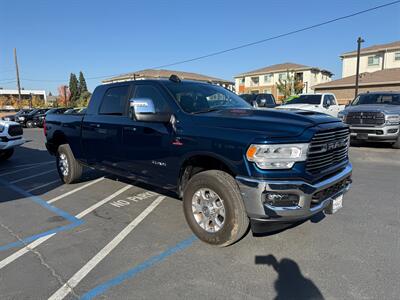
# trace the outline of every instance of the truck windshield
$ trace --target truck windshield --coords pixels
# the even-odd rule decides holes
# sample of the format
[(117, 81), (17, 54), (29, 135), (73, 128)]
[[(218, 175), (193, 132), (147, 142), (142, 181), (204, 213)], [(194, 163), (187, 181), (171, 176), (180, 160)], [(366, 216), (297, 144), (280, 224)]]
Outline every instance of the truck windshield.
[(287, 104), (306, 104), (319, 105), (321, 102), (321, 95), (301, 95), (296, 98), (293, 99), (286, 103)]
[(225, 109), (240, 108), (251, 109), (252, 107), (244, 100), (232, 92), (229, 91), (222, 87), (216, 85), (194, 82), (174, 82), (165, 82), (165, 86), (170, 92), (183, 110), (188, 113), (199, 113)]
[(351, 105), (353, 106), (360, 105), (367, 105), (365, 104), (374, 105), (384, 104), (395, 105), (400, 105), (400, 94), (361, 94), (355, 99), (353, 101)]

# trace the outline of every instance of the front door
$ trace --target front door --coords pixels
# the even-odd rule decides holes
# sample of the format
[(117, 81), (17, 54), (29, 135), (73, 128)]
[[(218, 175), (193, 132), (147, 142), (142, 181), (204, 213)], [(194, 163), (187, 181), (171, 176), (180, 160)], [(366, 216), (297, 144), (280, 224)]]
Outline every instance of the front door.
[[(133, 120), (129, 120), (123, 127), (122, 140), (122, 145), (125, 158), (125, 165), (132, 174), (141, 178), (141, 179), (166, 188), (176, 183), (176, 178), (171, 177), (170, 170), (174, 169), (171, 165), (171, 150), (174, 133), (170, 123), (147, 122)], [(145, 83), (135, 83), (135, 87), (133, 91), (133, 99), (145, 98), (150, 99), (154, 102), (156, 113), (164, 113), (170, 111), (165, 92), (156, 85)]]

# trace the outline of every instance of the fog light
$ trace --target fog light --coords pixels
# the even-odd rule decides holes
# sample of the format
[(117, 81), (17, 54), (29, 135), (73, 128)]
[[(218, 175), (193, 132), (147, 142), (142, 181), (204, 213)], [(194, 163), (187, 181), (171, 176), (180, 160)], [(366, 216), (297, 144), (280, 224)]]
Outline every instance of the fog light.
[(377, 130), (376, 133), (378, 135), (382, 135), (385, 133), (381, 130)]
[(297, 206), (299, 202), (299, 196), (294, 194), (281, 193), (273, 192), (266, 192), (265, 197), (264, 203), (269, 205), (271, 206), (280, 207)]
[(392, 129), (390, 129), (389, 128), (388, 133), (395, 133), (399, 130), (396, 128)]

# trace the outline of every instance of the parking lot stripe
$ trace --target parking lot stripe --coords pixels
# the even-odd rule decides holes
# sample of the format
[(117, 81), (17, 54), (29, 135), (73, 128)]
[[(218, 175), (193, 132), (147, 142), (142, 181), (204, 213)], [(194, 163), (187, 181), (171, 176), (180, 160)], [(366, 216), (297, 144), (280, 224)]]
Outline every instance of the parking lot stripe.
[(51, 300), (57, 300), (64, 299), (72, 290), (75, 287), (79, 284), (81, 280), (85, 278), (87, 274), (99, 264), (105, 257), (127, 237), (130, 232), (134, 229), (156, 208), (166, 196), (159, 196), (136, 218), (127, 226), (110, 242), (88, 262), (76, 273), (58, 290), (48, 299)]
[(27, 190), (27, 192), (32, 192), (34, 191), (45, 187), (56, 183), (61, 183), (60, 179), (58, 179), (53, 181), (52, 181), (42, 185), (35, 187), (31, 189)]
[(37, 177), (43, 175), (51, 173), (57, 171), (55, 168), (54, 170), (46, 171), (39, 173), (29, 176), (18, 179), (10, 182), (12, 184), (18, 183), (23, 181)]
[[(30, 164), (30, 167), (24, 168), (17, 170), (4, 173), (0, 174), (0, 176), (10, 175), (23, 171), (33, 169), (37, 167), (39, 167), (43, 165), (54, 163), (53, 161), (51, 161), (47, 162), (34, 164)], [(0, 171), (2, 171), (1, 169)]]
[(32, 250), (56, 234), (57, 233), (53, 233), (51, 234), (40, 238), (28, 245), (16, 252), (6, 258), (1, 261), (0, 262), (0, 270), (20, 257), (31, 250)]
[[(34, 241), (28, 245), (6, 258), (2, 261), (0, 261), (0, 270), (17, 259), (38, 246), (56, 234), (55, 232), (50, 234), (42, 237)], [(78, 220), (82, 218), (102, 205), (113, 199), (133, 186), (127, 185), (111, 195), (93, 205), (75, 216)]]
[(133, 186), (130, 185), (128, 185), (114, 193), (108, 197), (100, 201), (83, 211), (77, 215), (75, 217), (79, 219), (83, 218), (86, 215), (93, 211), (97, 208), (108, 202), (116, 197), (127, 190)]
[(46, 202), (50, 204), (55, 202), (70, 195), (75, 193), (88, 187), (105, 179), (104, 177), (101, 177), (82, 186), (70, 191), (63, 194), (52, 199)]
[(138, 274), (152, 267), (156, 264), (161, 262), (170, 256), (189, 247), (197, 240), (195, 236), (190, 237), (182, 241), (158, 255), (154, 256), (131, 269), (126, 272), (121, 274), (116, 277), (97, 286), (88, 292), (83, 295), (79, 300), (89, 300), (105, 292), (111, 288), (120, 284), (129, 279), (133, 278)]

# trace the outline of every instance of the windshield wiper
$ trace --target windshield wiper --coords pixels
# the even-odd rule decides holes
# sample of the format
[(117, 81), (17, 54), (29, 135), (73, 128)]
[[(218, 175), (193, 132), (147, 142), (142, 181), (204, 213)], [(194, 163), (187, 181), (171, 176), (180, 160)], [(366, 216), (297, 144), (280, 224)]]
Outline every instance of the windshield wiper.
[(193, 112), (191, 113), (193, 114), (197, 114), (206, 113), (210, 112), (224, 110), (220, 107), (213, 107), (215, 108), (211, 108), (204, 110)]

